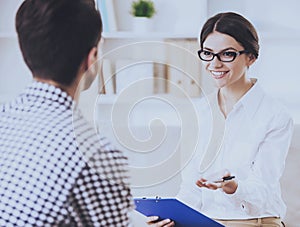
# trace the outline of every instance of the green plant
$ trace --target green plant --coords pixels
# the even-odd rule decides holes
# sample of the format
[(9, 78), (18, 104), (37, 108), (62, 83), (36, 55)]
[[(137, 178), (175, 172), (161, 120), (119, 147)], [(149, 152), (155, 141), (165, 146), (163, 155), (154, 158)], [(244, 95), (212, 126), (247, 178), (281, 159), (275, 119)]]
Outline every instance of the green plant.
[(153, 17), (153, 16), (156, 12), (154, 5), (154, 3), (150, 0), (140, 0), (136, 1), (133, 1), (131, 7), (132, 9), (131, 14), (136, 17), (145, 17), (149, 18)]

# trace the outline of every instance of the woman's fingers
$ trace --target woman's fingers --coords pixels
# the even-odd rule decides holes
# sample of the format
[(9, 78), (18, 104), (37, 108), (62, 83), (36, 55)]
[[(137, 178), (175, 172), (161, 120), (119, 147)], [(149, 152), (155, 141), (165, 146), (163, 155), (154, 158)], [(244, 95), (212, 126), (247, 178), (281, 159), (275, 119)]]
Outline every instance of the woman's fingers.
[(210, 182), (203, 178), (200, 179), (196, 181), (196, 185), (199, 187), (204, 187), (210, 189), (215, 190), (222, 187), (222, 184), (220, 183), (214, 183)]
[(213, 190), (218, 190), (216, 189), (222, 188), (222, 184), (220, 183), (208, 183), (207, 182), (206, 187)]
[(200, 179), (196, 181), (196, 185), (200, 187), (207, 187), (206, 184), (207, 180), (203, 178)]

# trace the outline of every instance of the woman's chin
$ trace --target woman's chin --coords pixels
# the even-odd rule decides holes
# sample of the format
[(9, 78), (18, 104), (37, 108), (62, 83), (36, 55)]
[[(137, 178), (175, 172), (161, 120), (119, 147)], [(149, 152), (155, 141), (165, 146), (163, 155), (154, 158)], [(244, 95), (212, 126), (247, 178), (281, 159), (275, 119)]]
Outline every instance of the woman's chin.
[(224, 82), (222, 82), (218, 80), (216, 80), (218, 81), (214, 80), (214, 84), (216, 88), (220, 89), (226, 86), (226, 83)]

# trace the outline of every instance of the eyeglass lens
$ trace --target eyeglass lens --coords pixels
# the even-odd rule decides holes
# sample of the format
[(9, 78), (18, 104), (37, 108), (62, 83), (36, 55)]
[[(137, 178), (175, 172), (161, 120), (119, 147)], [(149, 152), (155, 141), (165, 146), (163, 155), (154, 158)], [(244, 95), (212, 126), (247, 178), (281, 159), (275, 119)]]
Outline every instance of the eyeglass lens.
[(215, 54), (209, 51), (204, 50), (200, 50), (198, 53), (199, 56), (201, 60), (207, 61), (211, 61), (213, 60), (215, 56), (221, 61), (226, 62), (230, 62), (234, 60), (238, 54), (238, 52), (232, 51), (224, 51), (220, 53)]

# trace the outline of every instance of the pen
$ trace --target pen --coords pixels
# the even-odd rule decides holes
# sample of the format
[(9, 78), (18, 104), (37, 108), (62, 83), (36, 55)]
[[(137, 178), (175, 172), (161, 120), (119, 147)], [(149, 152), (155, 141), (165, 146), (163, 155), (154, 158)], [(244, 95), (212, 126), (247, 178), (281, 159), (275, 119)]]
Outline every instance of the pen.
[(222, 180), (219, 180), (213, 182), (215, 183), (220, 183), (231, 180), (235, 178), (235, 176), (225, 176), (227, 177), (223, 177)]

